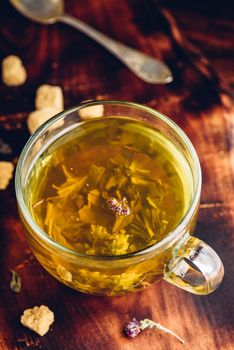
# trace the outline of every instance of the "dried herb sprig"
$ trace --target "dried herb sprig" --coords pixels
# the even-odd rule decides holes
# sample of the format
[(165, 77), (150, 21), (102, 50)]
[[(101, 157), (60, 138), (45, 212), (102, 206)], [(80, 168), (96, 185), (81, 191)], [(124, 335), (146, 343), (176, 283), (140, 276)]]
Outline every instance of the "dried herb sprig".
[(160, 324), (153, 321), (149, 319), (145, 319), (140, 321), (137, 321), (134, 317), (133, 320), (128, 323), (123, 329), (124, 333), (127, 337), (133, 338), (137, 336), (139, 333), (145, 329), (150, 328), (150, 329), (155, 328), (164, 332), (170, 334), (176, 338), (183, 344), (185, 343), (185, 341), (171, 330), (166, 328)]
[(21, 288), (21, 279), (19, 275), (19, 274), (12, 270), (11, 272), (12, 274), (12, 278), (10, 284), (10, 288), (13, 292), (18, 293), (20, 292)]

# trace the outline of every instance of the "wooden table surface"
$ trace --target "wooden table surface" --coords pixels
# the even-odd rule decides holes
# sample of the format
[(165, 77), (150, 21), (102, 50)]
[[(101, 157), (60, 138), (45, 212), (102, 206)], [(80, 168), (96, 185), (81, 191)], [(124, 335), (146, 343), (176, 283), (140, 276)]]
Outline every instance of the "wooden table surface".
[[(225, 276), (222, 284), (216, 292), (207, 296), (192, 295), (163, 281), (144, 291), (121, 297), (97, 297), (78, 293), (58, 283), (37, 263), (27, 244), (17, 211), (13, 180), (5, 191), (0, 192), (0, 349), (97, 350), (103, 349), (118, 350), (188, 350), (230, 350), (234, 348), (234, 312), (233, 308), (234, 252), (234, 107), (231, 97), (234, 92), (234, 24), (230, 9), (223, 10), (230, 2), (223, 1), (221, 10), (212, 6), (204, 8), (200, 0), (189, 7), (190, 2), (165, 2), (169, 9), (160, 8), (154, 0), (106, 0), (66, 1), (67, 12), (82, 19), (115, 38), (167, 62), (172, 69), (175, 79), (171, 85), (151, 85), (142, 82), (126, 69), (120, 62), (89, 38), (67, 26), (60, 24), (47, 27), (30, 22), (17, 13), (6, 0), (1, 2), (0, 19), (0, 59), (9, 54), (15, 54), (21, 57), (28, 71), (28, 82), (21, 87), (9, 88), (0, 82), (0, 139), (11, 147), (11, 153), (6, 154), (0, 145), (0, 160), (10, 160), (16, 164), (20, 151), (29, 136), (26, 125), (27, 114), (34, 109), (35, 90), (42, 83), (58, 84), (63, 88), (66, 108), (86, 99), (93, 99), (100, 95), (109, 99), (124, 99), (147, 104), (165, 113), (180, 125), (191, 139), (200, 157), (203, 174), (203, 185), (201, 207), (195, 235), (207, 242), (218, 252), (225, 266)], [(47, 305), (55, 312), (55, 321), (51, 330), (43, 338), (20, 325), (19, 318), (25, 308), (41, 304)], [(156, 331), (148, 330), (133, 340), (125, 339), (121, 331), (122, 325), (133, 317), (138, 319), (151, 318), (172, 329), (185, 339), (185, 345), (179, 344), (175, 339)], [(22, 276), (22, 291), (18, 294), (12, 293), (9, 287), (10, 277), (9, 268), (16, 271)]]

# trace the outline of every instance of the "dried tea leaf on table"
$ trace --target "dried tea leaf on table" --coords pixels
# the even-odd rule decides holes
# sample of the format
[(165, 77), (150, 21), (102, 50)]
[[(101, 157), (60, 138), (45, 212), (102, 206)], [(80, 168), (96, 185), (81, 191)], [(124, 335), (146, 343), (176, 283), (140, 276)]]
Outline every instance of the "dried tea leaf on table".
[(12, 278), (10, 284), (10, 288), (13, 292), (18, 293), (20, 292), (21, 288), (21, 279), (19, 275), (19, 274), (12, 270), (11, 272), (12, 274)]

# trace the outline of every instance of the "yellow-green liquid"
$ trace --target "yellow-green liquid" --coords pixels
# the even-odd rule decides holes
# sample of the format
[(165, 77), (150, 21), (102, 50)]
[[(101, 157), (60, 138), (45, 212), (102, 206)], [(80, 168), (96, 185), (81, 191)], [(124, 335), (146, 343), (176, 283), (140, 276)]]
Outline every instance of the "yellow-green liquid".
[[(60, 244), (83, 254), (103, 256), (121, 255), (139, 251), (154, 244), (162, 239), (178, 225), (188, 208), (190, 200), (188, 165), (176, 146), (166, 137), (145, 123), (126, 118), (110, 117), (103, 119), (99, 119), (87, 121), (55, 140), (37, 159), (29, 175), (27, 189), (27, 204), (35, 221), (50, 237)], [(128, 215), (121, 215), (111, 208), (108, 202), (111, 198), (119, 202), (125, 199), (129, 210)]]

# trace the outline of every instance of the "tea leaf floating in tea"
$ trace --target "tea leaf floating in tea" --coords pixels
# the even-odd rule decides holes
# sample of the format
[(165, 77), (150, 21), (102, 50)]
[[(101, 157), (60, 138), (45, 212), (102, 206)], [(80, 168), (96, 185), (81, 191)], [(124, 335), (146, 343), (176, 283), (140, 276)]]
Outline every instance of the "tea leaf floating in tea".
[(64, 280), (70, 282), (72, 281), (72, 275), (70, 271), (69, 271), (63, 266), (59, 264), (58, 266), (57, 264), (56, 270), (60, 277)]
[(145, 319), (140, 321), (141, 322), (137, 321), (135, 318), (130, 322), (123, 328), (124, 334), (128, 337), (134, 338), (135, 337), (142, 331), (145, 329), (150, 328), (150, 329), (155, 328), (164, 332), (170, 334), (175, 337), (183, 344), (185, 343), (185, 341), (171, 330), (166, 328), (159, 323), (157, 323), (149, 319)]
[(11, 274), (12, 272), (12, 278), (10, 284), (10, 288), (13, 292), (18, 293), (20, 292), (21, 288), (21, 279), (19, 275), (14, 271), (12, 269)]

